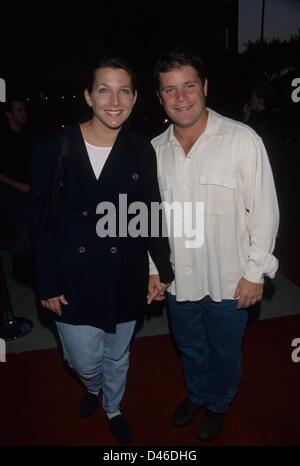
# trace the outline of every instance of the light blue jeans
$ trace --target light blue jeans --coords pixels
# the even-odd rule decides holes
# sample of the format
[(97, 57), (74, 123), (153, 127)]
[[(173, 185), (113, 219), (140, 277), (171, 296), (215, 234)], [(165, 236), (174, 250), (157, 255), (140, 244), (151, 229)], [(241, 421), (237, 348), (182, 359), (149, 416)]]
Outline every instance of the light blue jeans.
[(98, 328), (85, 325), (72, 325), (57, 321), (56, 324), (58, 332), (62, 345), (64, 358), (72, 369), (76, 372), (88, 391), (97, 395), (102, 388), (103, 398), (102, 402), (103, 408), (106, 413), (111, 413), (118, 410), (125, 391), (126, 381), (129, 364), (129, 346), (135, 327), (136, 321), (117, 324), (116, 333), (108, 333)]

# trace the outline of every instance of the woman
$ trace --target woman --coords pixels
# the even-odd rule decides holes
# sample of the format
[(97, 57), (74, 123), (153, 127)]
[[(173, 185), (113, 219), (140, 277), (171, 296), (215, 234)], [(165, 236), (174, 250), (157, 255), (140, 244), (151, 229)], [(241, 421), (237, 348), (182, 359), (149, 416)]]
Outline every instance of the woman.
[[(92, 111), (92, 118), (85, 123), (71, 127), (63, 137), (41, 142), (34, 155), (32, 171), (30, 228), (39, 281), (41, 304), (53, 312), (64, 353), (64, 357), (79, 376), (87, 390), (81, 404), (81, 416), (89, 416), (97, 410), (99, 391), (103, 391), (103, 408), (107, 416), (114, 437), (123, 444), (130, 441), (130, 429), (120, 410), (120, 404), (124, 393), (128, 368), (129, 346), (137, 321), (143, 317), (146, 304), (148, 276), (148, 250), (157, 266), (162, 283), (170, 283), (174, 276), (169, 260), (169, 247), (167, 238), (159, 237), (155, 238), (124, 234), (124, 221), (127, 227), (132, 217), (119, 207), (120, 195), (127, 195), (127, 205), (137, 201), (144, 202), (150, 213), (150, 203), (161, 201), (156, 175), (156, 161), (154, 149), (144, 138), (129, 130), (125, 124), (136, 102), (137, 94), (134, 73), (118, 59), (102, 60), (94, 70), (84, 92), (86, 101)], [(50, 207), (44, 200), (53, 197), (53, 182), (59, 161), (61, 165), (60, 188), (54, 216), (49, 214)], [(115, 217), (107, 215), (107, 222), (118, 226), (116, 234), (108, 229), (108, 236), (99, 226), (103, 225), (105, 206), (115, 207)]]

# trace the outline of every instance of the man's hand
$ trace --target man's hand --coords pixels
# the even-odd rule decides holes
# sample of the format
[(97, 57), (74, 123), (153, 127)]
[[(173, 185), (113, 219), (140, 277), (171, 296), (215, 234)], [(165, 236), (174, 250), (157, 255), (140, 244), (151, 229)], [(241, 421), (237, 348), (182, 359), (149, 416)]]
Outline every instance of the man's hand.
[(150, 304), (154, 301), (153, 300), (157, 301), (161, 301), (165, 299), (165, 294), (167, 287), (168, 289), (169, 284), (165, 284), (160, 282), (160, 278), (158, 274), (154, 274), (156, 275), (150, 275), (149, 278), (148, 288), (147, 303)]
[(56, 314), (60, 316), (62, 315), (60, 303), (67, 305), (68, 303), (64, 296), (65, 295), (60, 295), (60, 296), (48, 299), (49, 300), (41, 300), (41, 302), (42, 306), (50, 310)]
[(234, 294), (234, 298), (239, 298), (237, 309), (246, 308), (255, 304), (262, 299), (263, 289), (263, 284), (259, 284), (251, 282), (246, 279), (242, 277), (238, 283)]

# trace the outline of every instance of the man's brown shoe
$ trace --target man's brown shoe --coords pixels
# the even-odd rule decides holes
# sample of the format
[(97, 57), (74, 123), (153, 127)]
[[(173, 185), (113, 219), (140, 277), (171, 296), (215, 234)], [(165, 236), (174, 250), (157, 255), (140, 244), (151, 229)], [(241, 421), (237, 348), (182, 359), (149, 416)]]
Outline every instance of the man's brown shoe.
[(182, 427), (187, 425), (193, 422), (202, 408), (203, 407), (197, 404), (196, 404), (188, 398), (183, 402), (183, 403), (179, 405), (174, 414), (172, 420), (172, 424), (177, 427)]
[(224, 422), (225, 413), (219, 413), (206, 409), (203, 417), (200, 422), (197, 433), (197, 438), (201, 440), (210, 440), (218, 436), (222, 430)]

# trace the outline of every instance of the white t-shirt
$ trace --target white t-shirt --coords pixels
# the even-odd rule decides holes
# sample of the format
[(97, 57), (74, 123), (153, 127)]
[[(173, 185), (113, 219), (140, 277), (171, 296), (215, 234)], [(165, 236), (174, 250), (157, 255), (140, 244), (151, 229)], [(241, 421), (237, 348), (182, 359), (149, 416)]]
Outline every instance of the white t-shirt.
[(105, 163), (107, 159), (112, 148), (113, 147), (103, 147), (95, 146), (91, 144), (84, 140), (89, 157), (89, 159), (91, 164), (95, 175), (97, 179), (98, 179), (101, 173)]

